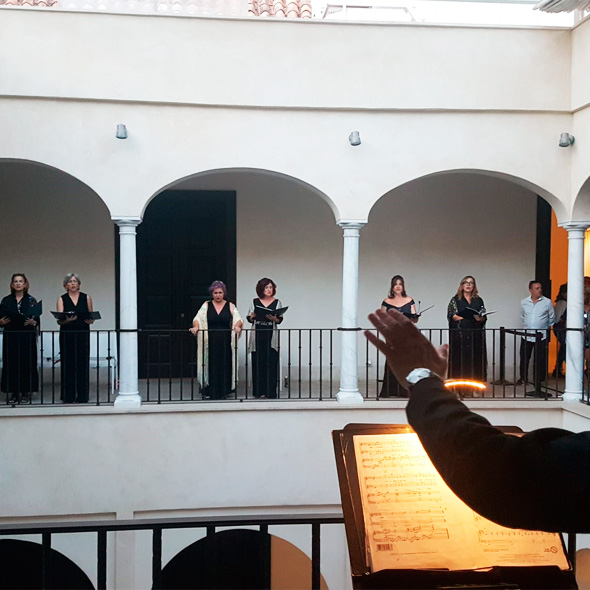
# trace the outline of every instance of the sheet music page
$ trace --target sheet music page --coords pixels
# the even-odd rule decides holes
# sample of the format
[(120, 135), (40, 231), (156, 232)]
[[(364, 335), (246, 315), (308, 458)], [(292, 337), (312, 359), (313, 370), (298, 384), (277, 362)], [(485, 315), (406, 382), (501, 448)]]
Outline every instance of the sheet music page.
[(371, 570), (415, 568), (422, 569), (478, 569), (501, 565), (523, 566), (540, 565), (557, 565), (564, 570), (569, 568), (559, 534), (509, 529), (496, 524), (478, 515), (460, 500), (446, 485), (432, 464), (415, 433), (378, 435), (354, 435), (354, 442), (367, 538), (367, 548)]

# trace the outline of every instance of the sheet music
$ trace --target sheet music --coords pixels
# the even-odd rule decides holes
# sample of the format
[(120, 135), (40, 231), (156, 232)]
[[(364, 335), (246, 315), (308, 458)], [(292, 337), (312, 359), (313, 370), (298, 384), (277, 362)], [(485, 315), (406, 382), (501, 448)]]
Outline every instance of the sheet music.
[(403, 433), (384, 435), (354, 435), (354, 443), (367, 537), (367, 551), (371, 570), (414, 568), (424, 569), (445, 568), (454, 570), (487, 568), (498, 565), (524, 566), (541, 565), (556, 565), (563, 569), (569, 568), (559, 534), (505, 528), (477, 515), (448, 488), (432, 464), (415, 433)]

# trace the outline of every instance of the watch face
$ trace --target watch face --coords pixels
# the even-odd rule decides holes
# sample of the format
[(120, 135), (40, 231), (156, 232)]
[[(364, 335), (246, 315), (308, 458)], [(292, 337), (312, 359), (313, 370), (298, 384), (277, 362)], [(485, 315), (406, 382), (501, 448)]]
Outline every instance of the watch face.
[(411, 385), (413, 385), (425, 378), (429, 377), (433, 374), (429, 369), (423, 368), (418, 368), (411, 371), (406, 378), (406, 381)]

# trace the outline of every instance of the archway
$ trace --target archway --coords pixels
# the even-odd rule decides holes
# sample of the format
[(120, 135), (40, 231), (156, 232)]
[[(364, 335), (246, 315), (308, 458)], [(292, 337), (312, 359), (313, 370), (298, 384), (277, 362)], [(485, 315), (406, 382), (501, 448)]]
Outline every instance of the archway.
[[(261, 588), (270, 588), (274, 590), (305, 590), (311, 587), (311, 570), (312, 566), (310, 558), (294, 545), (279, 537), (258, 531), (247, 529), (233, 529), (222, 531), (194, 542), (176, 555), (162, 570), (162, 589), (231, 589), (236, 588), (257, 590)], [(321, 581), (321, 590), (329, 590), (322, 576)]]
[[(42, 548), (40, 544), (28, 541), (8, 539), (1, 539), (0, 546), (0, 590), (17, 590), (43, 587), (42, 578)], [(94, 590), (94, 586), (83, 570), (71, 560), (56, 550), (50, 548), (51, 574), (48, 588), (59, 588), (65, 590)]]
[[(490, 328), (521, 328), (520, 301), (528, 295), (528, 281), (537, 277), (546, 283), (548, 297), (550, 247), (551, 211), (546, 201), (537, 196), (542, 193), (563, 212), (564, 206), (540, 188), (504, 176), (483, 171), (460, 170), (433, 174), (413, 180), (388, 192), (374, 205), (362, 237), (360, 284), (360, 313), (378, 306), (387, 293), (391, 276), (401, 274), (406, 280), (407, 292), (424, 307), (436, 306), (420, 318), (419, 327), (441, 331), (435, 336), (443, 339), (447, 325), (447, 307), (463, 276), (473, 275), (488, 309), (499, 310), (487, 320)], [(512, 378), (512, 368), (518, 364), (518, 352), (509, 346), (506, 350), (508, 379)], [(489, 352), (488, 380), (498, 380), (499, 374), (493, 375), (492, 362), (499, 363)]]
[[(145, 328), (147, 323), (143, 314), (148, 304), (141, 300), (145, 291), (141, 286), (142, 277), (153, 271), (150, 255), (145, 250), (141, 240), (151, 240), (158, 248), (161, 241), (159, 237), (150, 238), (149, 221), (151, 208), (160, 201), (163, 209), (168, 196), (181, 192), (191, 201), (213, 199), (209, 202), (235, 199), (235, 219), (233, 228), (224, 229), (226, 237), (217, 248), (225, 248), (235, 239), (233, 249), (235, 260), (233, 273), (217, 269), (197, 273), (194, 265), (191, 270), (196, 289), (180, 288), (185, 308), (177, 314), (178, 328), (185, 339), (181, 349), (189, 356), (183, 360), (184, 368), (178, 366), (176, 376), (194, 369), (194, 342), (189, 340), (188, 328), (201, 303), (207, 296), (207, 287), (213, 279), (221, 279), (228, 285), (230, 298), (245, 316), (255, 295), (254, 287), (259, 277), (270, 276), (278, 284), (280, 298), (288, 304), (295, 300), (299, 304), (292, 307), (285, 325), (289, 327), (337, 326), (340, 319), (337, 305), (328, 305), (325, 310), (315, 305), (314, 291), (323, 290), (332, 302), (339, 300), (341, 287), (342, 234), (335, 222), (335, 213), (328, 199), (320, 191), (297, 179), (266, 170), (226, 169), (200, 173), (169, 185), (155, 197), (145, 211), (145, 222), (138, 227), (139, 327)], [(183, 391), (196, 391), (197, 384), (186, 382)], [(161, 330), (172, 325), (174, 317), (160, 323)], [(157, 376), (158, 370), (152, 365), (149, 376)], [(160, 351), (166, 351), (168, 344), (161, 342)], [(144, 333), (144, 359), (148, 354)], [(152, 341), (150, 349), (156, 351), (158, 346)], [(161, 368), (160, 375), (166, 375), (166, 368)], [(167, 280), (157, 279), (162, 286)], [(232, 259), (229, 251), (225, 259)], [(190, 226), (192, 221), (182, 221)], [(240, 378), (247, 374), (242, 370)]]

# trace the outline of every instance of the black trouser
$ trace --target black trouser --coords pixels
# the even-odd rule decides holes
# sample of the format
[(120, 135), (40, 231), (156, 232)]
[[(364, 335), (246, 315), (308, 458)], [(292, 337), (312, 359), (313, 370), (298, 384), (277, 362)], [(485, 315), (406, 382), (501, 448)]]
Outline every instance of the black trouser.
[(533, 358), (534, 374), (533, 380), (535, 385), (535, 390), (540, 390), (541, 383), (546, 379), (547, 373), (547, 339), (541, 340), (535, 349), (535, 341), (529, 341), (522, 337), (520, 349), (520, 379), (527, 383), (529, 371), (528, 371), (531, 355), (534, 349), (535, 353)]

